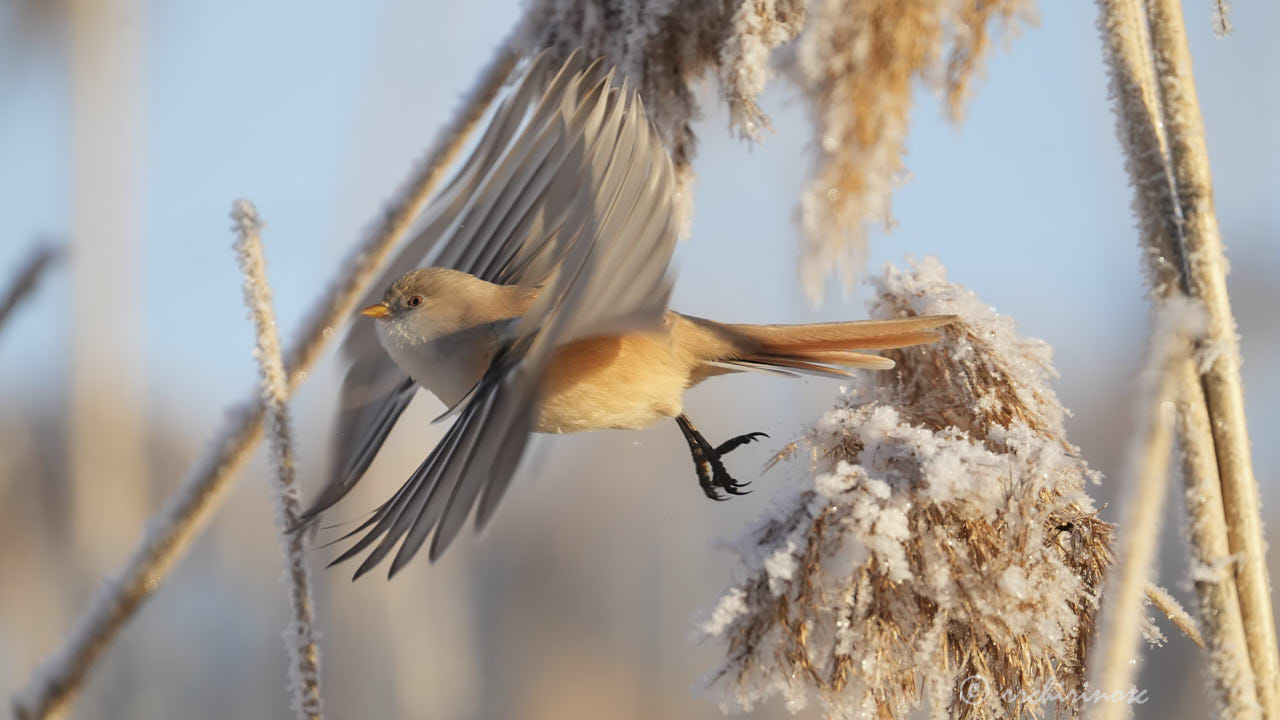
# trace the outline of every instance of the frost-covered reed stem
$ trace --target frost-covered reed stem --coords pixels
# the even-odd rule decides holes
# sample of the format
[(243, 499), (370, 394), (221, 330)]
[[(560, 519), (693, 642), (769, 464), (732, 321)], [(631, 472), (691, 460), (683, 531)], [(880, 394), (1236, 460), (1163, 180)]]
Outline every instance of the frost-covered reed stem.
[[(15, 715), (21, 718), (44, 718), (67, 705), (96, 661), (195, 538), (219, 504), (232, 478), (261, 436), (264, 408), (256, 397), (232, 408), (221, 432), (150, 521), (136, 549), (116, 576), (106, 578), (58, 650), (39, 667), (28, 686), (14, 698)], [(392, 249), (402, 239), (520, 57), (507, 42), (483, 73), (463, 102), (453, 121), (441, 132), (425, 160), (416, 165), (408, 182), (389, 204), (378, 224), (338, 271), (337, 277), (316, 301), (298, 340), (285, 356), (290, 393), (302, 382), (336, 327), (351, 312), (367, 284)]]
[(1272, 609), (1257, 484), (1254, 476), (1241, 382), (1239, 344), (1226, 284), (1226, 263), (1214, 207), (1211, 172), (1180, 3), (1172, 0), (1148, 0), (1147, 6), (1162, 112), (1168, 139), (1170, 164), (1181, 213), (1189, 293), (1203, 301), (1208, 312), (1208, 333), (1202, 349), (1207, 367), (1202, 376), (1220, 474), (1231, 552), (1243, 556), (1236, 577), (1250, 658), (1256, 676), (1260, 703), (1267, 718), (1280, 718), (1280, 655)]
[(1194, 642), (1202, 649), (1206, 647), (1203, 637), (1194, 619), (1172, 595), (1164, 588), (1154, 583), (1148, 583), (1145, 589), (1145, 595), (1147, 600), (1164, 614), (1186, 637)]
[[(1108, 579), (1104, 591), (1104, 621), (1097, 637), (1101, 646), (1091, 672), (1093, 683), (1107, 697), (1121, 697), (1132, 688), (1137, 666), (1132, 660), (1138, 649), (1144, 621), (1143, 598), (1156, 555), (1160, 523), (1166, 492), (1173, 435), (1178, 360), (1190, 354), (1190, 344), (1184, 328), (1180, 327), (1179, 308), (1171, 308), (1158, 319), (1143, 376), (1142, 397), (1148, 401), (1123, 477), (1129, 494), (1119, 526), (1117, 567)], [(1129, 709), (1124, 702), (1103, 702), (1091, 707), (1092, 716), (1101, 720), (1118, 720), (1127, 716)]]
[(1185, 489), (1185, 503), (1188, 515), (1187, 529), (1192, 568), (1191, 575), (1197, 595), (1205, 638), (1204, 646), (1208, 654), (1208, 667), (1218, 716), (1235, 720), (1250, 720), (1261, 717), (1255, 687), (1255, 677), (1249, 660), (1233, 568), (1209, 417), (1194, 360), (1188, 357), (1179, 362), (1178, 439)]
[(41, 244), (36, 247), (26, 262), (15, 274), (8, 288), (0, 298), (0, 328), (4, 325), (12, 311), (24, 301), (34, 290), (46, 270), (61, 256), (62, 250), (59, 246)]
[(254, 351), (262, 378), (262, 400), (265, 406), (264, 424), (270, 439), (270, 471), (276, 520), (279, 527), (292, 618), (283, 636), (289, 659), (289, 682), (293, 708), (299, 720), (318, 720), (322, 717), (320, 683), (319, 654), (313, 622), (313, 599), (310, 574), (305, 559), (305, 544), (302, 533), (288, 532), (299, 522), (301, 493), (296, 481), (290, 425), (287, 410), (288, 390), (277, 323), (275, 319), (261, 238), (261, 223), (256, 209), (250, 201), (241, 199), (235, 203), (231, 214), (237, 239), (234, 246), (244, 278), (244, 298), (255, 326), (257, 343)]
[[(1256, 483), (1253, 478), (1239, 377), (1238, 345), (1225, 286), (1225, 263), (1213, 207), (1209, 165), (1180, 8), (1167, 0), (1100, 0), (1100, 21), (1109, 68), (1121, 142), (1126, 151), (1126, 165), (1135, 191), (1134, 210), (1140, 220), (1142, 241), (1154, 306), (1185, 293), (1203, 301), (1208, 313), (1208, 333), (1199, 350), (1210, 364), (1207, 372), (1182, 373), (1180, 397), (1190, 414), (1179, 426), (1183, 470), (1205, 504), (1191, 504), (1193, 542), (1211, 542), (1217, 534), (1226, 532), (1230, 553), (1243, 559), (1234, 576), (1224, 573), (1218, 592), (1199, 592), (1215, 686), (1222, 688), (1223, 716), (1248, 718), (1254, 695), (1268, 717), (1280, 717), (1280, 669), (1265, 566)], [(1210, 484), (1220, 485), (1224, 515), (1212, 519)], [(1247, 647), (1251, 666), (1231, 666), (1232, 648)], [(1196, 558), (1221, 558), (1220, 548), (1212, 545), (1194, 548)], [(1220, 605), (1237, 592), (1241, 622)], [(1244, 693), (1239, 684), (1256, 673), (1256, 686)], [(1206, 411), (1202, 422), (1194, 416), (1199, 406)]]
[(1155, 78), (1145, 20), (1139, 0), (1099, 0), (1101, 12), (1099, 20), (1110, 77), (1110, 90), (1117, 118), (1117, 133), (1125, 153), (1125, 166), (1134, 190), (1133, 210), (1139, 222), (1140, 246), (1144, 256), (1144, 269), (1154, 297), (1163, 298), (1187, 290), (1183, 285), (1182, 258), (1178, 213), (1165, 160), (1166, 140), (1161, 129)]

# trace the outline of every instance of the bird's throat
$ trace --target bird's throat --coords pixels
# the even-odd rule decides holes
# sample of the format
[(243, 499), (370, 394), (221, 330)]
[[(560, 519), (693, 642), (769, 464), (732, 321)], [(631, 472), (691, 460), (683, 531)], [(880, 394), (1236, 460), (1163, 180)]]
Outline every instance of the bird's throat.
[(379, 326), (378, 336), (383, 346), (399, 368), (438, 397), (446, 406), (451, 407), (460, 401), (485, 372), (492, 358), (493, 349), (496, 345), (493, 329), (487, 324), (429, 339), (425, 339), (400, 332), (394, 326)]

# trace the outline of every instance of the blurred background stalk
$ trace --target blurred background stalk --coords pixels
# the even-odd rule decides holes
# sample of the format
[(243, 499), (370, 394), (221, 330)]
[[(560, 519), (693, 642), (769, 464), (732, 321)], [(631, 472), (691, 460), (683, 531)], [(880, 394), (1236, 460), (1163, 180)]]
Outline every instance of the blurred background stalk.
[(137, 540), (151, 507), (146, 456), (143, 363), (144, 344), (139, 322), (141, 305), (140, 276), (145, 270), (141, 259), (140, 125), (145, 106), (141, 97), (145, 8), (136, 0), (73, 0), (67, 10), (71, 56), (72, 223), (70, 265), (72, 278), (71, 339), (69, 364), (70, 426), (68, 442), (71, 476), (69, 499), (76, 552), (93, 578), (117, 563), (124, 548)]

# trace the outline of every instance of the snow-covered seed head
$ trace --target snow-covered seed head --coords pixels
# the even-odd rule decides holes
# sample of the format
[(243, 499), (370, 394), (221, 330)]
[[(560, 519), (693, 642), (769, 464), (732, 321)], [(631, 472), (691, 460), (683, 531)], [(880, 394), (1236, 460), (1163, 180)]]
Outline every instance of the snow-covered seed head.
[(878, 385), (862, 389), (822, 416), (804, 439), (812, 460), (808, 481), (775, 502), (775, 509), (738, 541), (739, 577), (699, 629), (726, 644), (726, 661), (706, 679), (726, 706), (746, 708), (777, 692), (793, 707), (803, 705), (815, 689), (833, 717), (899, 717), (927, 697), (935, 716), (994, 718), (1041, 712), (1046, 693), (1080, 691), (1102, 576), (1111, 562), (1112, 527), (1099, 519), (1085, 486), (1096, 477), (1065, 438), (1062, 407), (1048, 383), (1054, 375), (1047, 345), (1018, 335), (1011, 319), (1001, 317), (968, 290), (947, 280), (941, 264), (931, 258), (902, 271), (891, 267), (874, 279), (873, 315), (884, 318), (947, 312), (961, 316), (940, 344), (895, 351), (896, 370), (874, 374)]

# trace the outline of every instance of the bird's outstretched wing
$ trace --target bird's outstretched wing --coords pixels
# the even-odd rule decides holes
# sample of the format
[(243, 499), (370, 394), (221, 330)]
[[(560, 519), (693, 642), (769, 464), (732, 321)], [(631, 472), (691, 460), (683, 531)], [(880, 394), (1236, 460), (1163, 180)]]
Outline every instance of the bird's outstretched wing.
[[(543, 288), (460, 411), (459, 418), (407, 483), (350, 535), (365, 533), (336, 563), (374, 547), (355, 575), (369, 571), (403, 540), (389, 570), (393, 575), (417, 552), (434, 529), (429, 556), (436, 559), (457, 534), (478, 500), (477, 525), (484, 526), (507, 488), (536, 421), (541, 383), (556, 347), (579, 338), (660, 324), (670, 292), (669, 263), (675, 240), (672, 206), (673, 179), (670, 161), (633, 92), (614, 84), (613, 74), (575, 54), (556, 72), (549, 71), (543, 56), (534, 60), (519, 87), (502, 104), (468, 162), (427, 212), (423, 228), (385, 271), (384, 284), (421, 264), (457, 268), (491, 281)], [(353, 359), (343, 395), (358, 403), (340, 417), (339, 459), (333, 479), (308, 513), (310, 517), (339, 500), (359, 479), (414, 391), (412, 384), (386, 357), (368, 327), (354, 331), (344, 346)]]
[[(417, 267), (442, 265), (456, 259), (466, 244), (476, 241), (475, 225), (469, 227), (462, 219), (470, 216), (486, 180), (496, 171), (509, 150), (515, 149), (519, 130), (529, 131), (537, 120), (546, 126), (549, 113), (557, 108), (543, 102), (568, 89), (568, 81), (583, 69), (577, 56), (552, 78), (553, 69), (543, 53), (533, 60), (517, 88), (498, 106), (484, 134), (456, 175), (425, 210), (418, 229), (371, 284), (360, 306), (373, 304), (396, 278)], [(339, 412), (333, 433), (329, 480), (302, 518), (305, 525), (342, 499), (361, 479), (399, 418), (416, 394), (417, 384), (397, 367), (380, 346), (372, 323), (357, 322), (349, 328), (341, 350), (349, 365), (339, 400)], [(503, 236), (492, 234), (487, 239), (493, 247), (517, 247), (529, 237), (520, 237), (509, 231)], [(448, 266), (477, 274), (474, 267), (464, 267), (455, 262)], [(553, 197), (545, 197), (544, 204), (549, 206)]]

